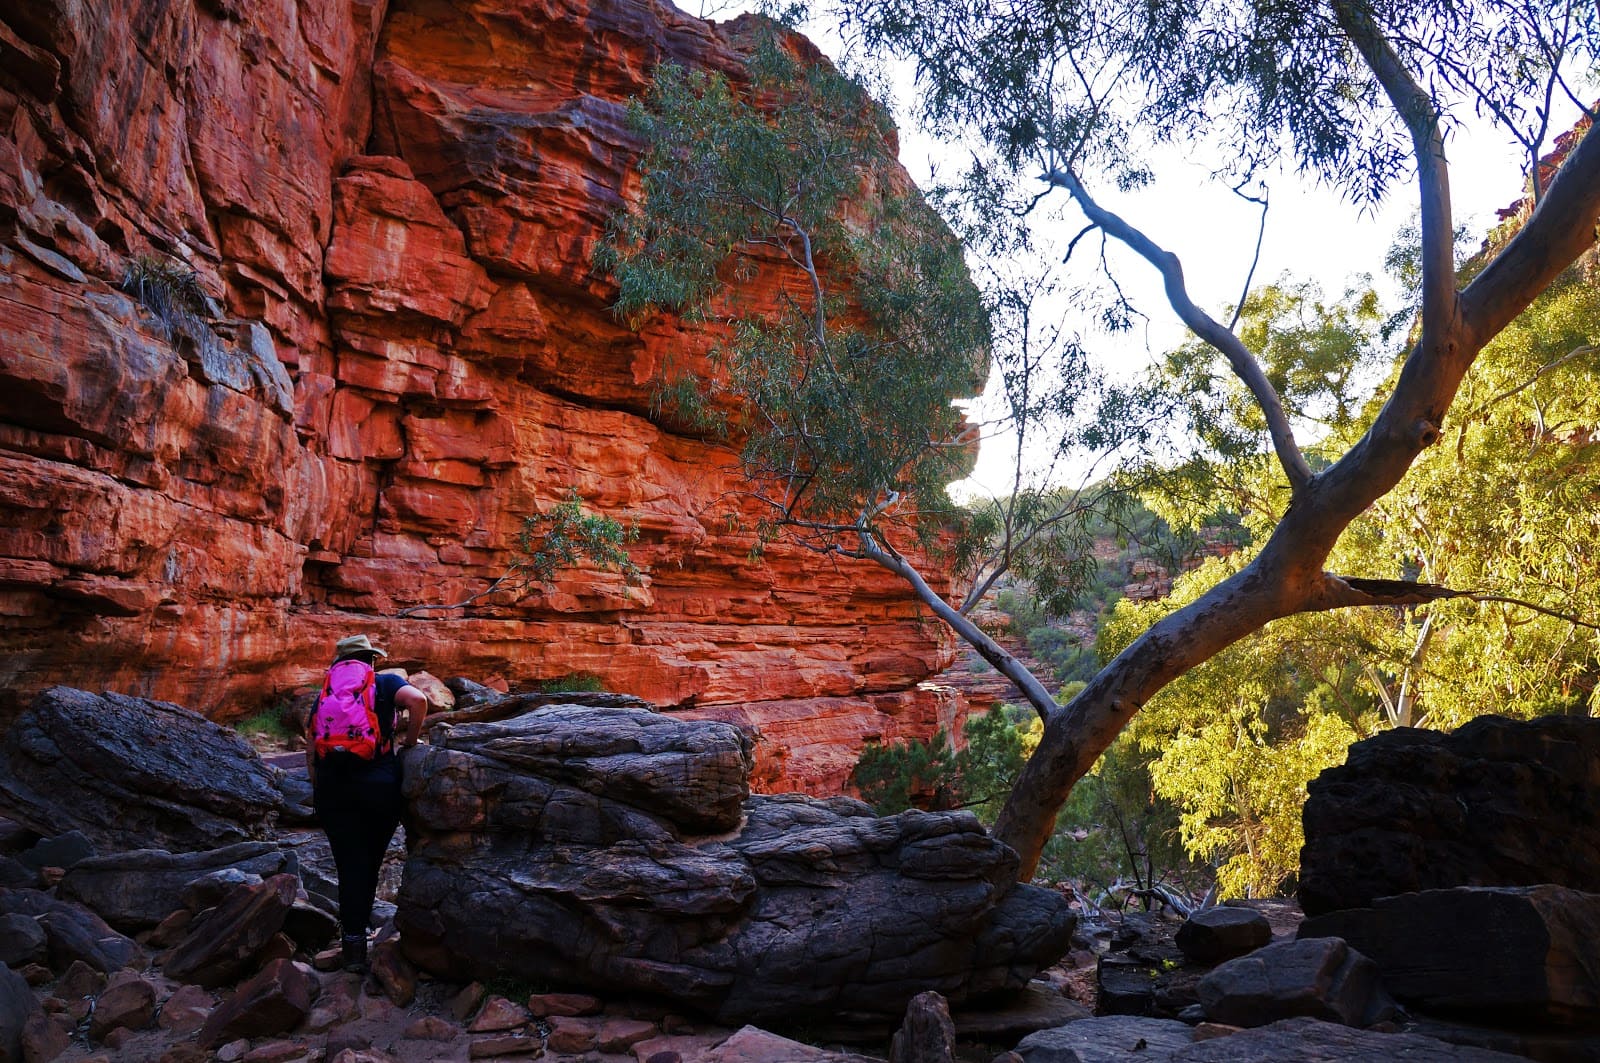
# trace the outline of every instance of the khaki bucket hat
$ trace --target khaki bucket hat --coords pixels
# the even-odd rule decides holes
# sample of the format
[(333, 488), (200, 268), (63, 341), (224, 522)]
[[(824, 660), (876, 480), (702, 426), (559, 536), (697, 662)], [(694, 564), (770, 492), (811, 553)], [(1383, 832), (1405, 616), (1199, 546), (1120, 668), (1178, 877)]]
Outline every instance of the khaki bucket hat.
[(372, 644), (368, 636), (363, 634), (345, 637), (340, 639), (336, 642), (336, 660), (342, 659), (359, 654), (374, 654), (380, 657), (387, 656), (386, 651)]

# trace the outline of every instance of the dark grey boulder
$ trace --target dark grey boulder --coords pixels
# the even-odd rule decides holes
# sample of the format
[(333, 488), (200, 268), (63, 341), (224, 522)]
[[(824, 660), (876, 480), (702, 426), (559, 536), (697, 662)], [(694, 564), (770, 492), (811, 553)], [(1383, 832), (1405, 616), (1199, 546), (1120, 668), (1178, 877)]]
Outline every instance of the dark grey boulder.
[(19, 912), (7, 912), (0, 915), (0, 962), (14, 968), (19, 968), (31, 963), (40, 963), (46, 959), (48, 939), (44, 930), (36, 918)]
[[(565, 788), (641, 808), (689, 833), (717, 833), (738, 825), (741, 805), (747, 794), (752, 755), (749, 738), (736, 729), (706, 721), (683, 721), (642, 708), (611, 708), (558, 704), (531, 711), (508, 721), (454, 726), (433, 741), (441, 747), (470, 753)], [(560, 814), (559, 805), (548, 814)]]
[(225, 890), (220, 887), (203, 897), (191, 896), (198, 882), (219, 874), (253, 876), (255, 880), (297, 870), (296, 854), (269, 841), (241, 843), (209, 851), (177, 854), (155, 849), (142, 849), (96, 857), (79, 863), (63, 878), (57, 889), (60, 896), (86, 905), (119, 930), (130, 933), (155, 926), (179, 907), (203, 908), (214, 905)]
[(1029, 1034), (1091, 1017), (1093, 1012), (1054, 989), (1036, 981), (1018, 992), (967, 1004), (952, 1013), (958, 1039), (991, 1044), (1013, 1044)]
[(955, 1063), (955, 1028), (946, 1002), (940, 994), (931, 991), (916, 995), (908, 1005), (903, 1023), (891, 1040), (889, 1063)]
[(1195, 911), (1176, 932), (1175, 942), (1188, 958), (1198, 963), (1213, 964), (1238, 957), (1269, 944), (1272, 938), (1271, 926), (1265, 915), (1250, 908), (1224, 905)]
[(970, 813), (913, 813), (880, 819), (857, 800), (753, 797), (746, 801), (749, 741), (733, 726), (626, 709), (550, 705), (508, 722), (448, 728), (406, 761), (409, 846), (396, 921), (407, 957), (428, 971), (463, 980), (504, 974), (605, 989), (654, 993), (732, 1024), (775, 1017), (835, 1020), (855, 1015), (898, 1020), (912, 996), (929, 989), (956, 1001), (1022, 986), (1069, 946), (1074, 917), (1056, 892), (1015, 884), (1016, 855), (987, 836)]
[(335, 915), (308, 901), (297, 900), (286, 914), (282, 931), (302, 950), (309, 953), (315, 953), (327, 945), (340, 930), (340, 925)]
[(24, 1025), (39, 1006), (25, 978), (6, 965), (0, 962), (0, 1061), (20, 1063), (23, 1059), (22, 1046)]
[(1381, 898), (1368, 908), (1331, 913), (1307, 920), (1299, 929), (1302, 940), (1337, 934), (1376, 960), (1390, 989), (1401, 1001), (1427, 1011), (1463, 1016), (1475, 1022), (1600, 1028), (1600, 895), (1547, 885), (1531, 887), (1462, 887)]
[(1299, 898), (1307, 916), (1368, 906), (1378, 897), (1457, 886), (1528, 886), (1548, 883), (1593, 890), (1600, 884), (1600, 803), (1593, 796), (1600, 775), (1600, 718), (1551, 716), (1528, 721), (1481, 716), (1450, 734), (1402, 727), (1351, 745), (1345, 764), (1328, 769), (1310, 783), (1303, 813), (1305, 841), (1300, 860)]
[(1224, 963), (1200, 980), (1197, 993), (1209, 1021), (1243, 1027), (1263, 1026), (1287, 1018), (1310, 1017), (1362, 1028), (1394, 1016), (1394, 1004), (1380, 982), (1378, 965), (1337, 937), (1329, 937), (1278, 943)]
[(110, 693), (99, 695), (62, 686), (42, 692), (0, 740), (0, 810), (45, 837), (80, 830), (102, 851), (158, 848), (173, 852), (203, 851), (266, 836), (282, 801), (275, 774), (240, 735), (180, 706)]
[(12, 889), (19, 888), (36, 888), (40, 883), (40, 876), (38, 871), (9, 856), (0, 855), (0, 888)]
[(1174, 1053), (1193, 1043), (1193, 1030), (1188, 1026), (1175, 1020), (1132, 1016), (1107, 1016), (1078, 1021), (1059, 1028), (1037, 1032), (1023, 1039), (1015, 1051), (1027, 1063), (1130, 1063), (1168, 1059)]
[(77, 829), (55, 837), (42, 839), (31, 847), (19, 853), (16, 860), (35, 871), (48, 867), (68, 869), (97, 854), (94, 845), (84, 833)]
[(65, 971), (77, 960), (100, 972), (108, 973), (143, 961), (144, 953), (133, 939), (121, 935), (93, 912), (79, 904), (58, 899), (38, 890), (24, 889), (0, 890), (0, 910), (35, 918), (46, 934), (48, 965), (56, 974)]
[(1192, 1044), (1168, 1056), (1148, 1057), (1151, 1063), (1337, 1063), (1385, 1063), (1399, 1060), (1405, 1063), (1526, 1063), (1522, 1057), (1476, 1047), (1462, 1046), (1415, 1034), (1374, 1032), (1310, 1018), (1295, 1018)]
[(503, 700), (508, 695), (464, 677), (453, 677), (443, 681), (444, 685), (455, 697), (455, 711), (461, 711), (475, 709)]

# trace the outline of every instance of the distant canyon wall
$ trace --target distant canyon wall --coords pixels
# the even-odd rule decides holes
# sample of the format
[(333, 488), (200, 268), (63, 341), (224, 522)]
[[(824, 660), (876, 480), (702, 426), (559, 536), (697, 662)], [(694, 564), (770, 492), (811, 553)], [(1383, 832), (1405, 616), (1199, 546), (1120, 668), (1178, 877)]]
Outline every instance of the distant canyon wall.
[[(594, 243), (637, 179), (623, 111), (663, 60), (737, 73), (753, 19), (714, 26), (648, 0), (0, 0), (0, 512), (0, 726), (31, 693), (56, 682), (171, 700), (224, 719), (256, 711), (317, 678), (337, 637), (367, 631), (402, 665), (523, 685), (583, 674), (666, 706), (741, 722), (758, 733), (758, 786), (837, 790), (864, 738), (924, 735), (957, 721), (959, 698), (921, 684), (953, 661), (953, 641), (898, 581), (872, 567), (774, 546), (756, 563), (732, 452), (653, 422), (650, 396), (666, 365), (701, 365), (715, 337), (669, 319), (632, 333), (607, 311), (614, 290), (589, 265)], [(591, 510), (637, 526), (641, 582), (583, 568), (551, 585), (428, 618), (399, 619), (404, 607), (465, 600), (504, 571), (523, 518), (557, 503), (573, 487)], [(131, 265), (192, 267), (212, 307), (163, 323), (120, 287)], [(764, 270), (745, 296), (772, 299), (793, 279)]]

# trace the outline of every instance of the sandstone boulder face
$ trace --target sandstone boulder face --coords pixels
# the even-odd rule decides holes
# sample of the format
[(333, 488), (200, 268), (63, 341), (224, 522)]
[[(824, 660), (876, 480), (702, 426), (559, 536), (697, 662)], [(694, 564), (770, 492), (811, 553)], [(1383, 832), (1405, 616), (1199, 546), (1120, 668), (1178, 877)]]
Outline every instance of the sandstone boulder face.
[(1525, 721), (1483, 716), (1448, 734), (1402, 727), (1352, 745), (1345, 765), (1328, 769), (1311, 782), (1303, 815), (1306, 841), (1301, 856), (1299, 899), (1307, 915), (1370, 906), (1376, 898), (1415, 891), (1463, 886), (1530, 886), (1547, 883), (1592, 890), (1600, 880), (1600, 805), (1592, 797), (1600, 786), (1600, 719), (1554, 716)]
[[(663, 319), (634, 334), (612, 319), (610, 283), (590, 266), (606, 218), (637, 190), (624, 110), (663, 60), (737, 73), (757, 22), (703, 23), (658, 0), (519, 2), (512, 0), (292, 0), (265, 6), (106, 0), (90, 18), (66, 0), (41, 0), (0, 14), (0, 112), (12, 117), (0, 151), (0, 473), (0, 659), (1, 723), (38, 690), (62, 682), (168, 699), (220, 718), (244, 715), (315, 681), (336, 637), (367, 629), (403, 664), (528, 684), (583, 673), (658, 703), (737, 714), (754, 734), (771, 724), (762, 788), (836, 789), (865, 738), (925, 737), (950, 714), (949, 699), (917, 685), (952, 661), (952, 638), (884, 571), (774, 545), (759, 565), (728, 450), (651, 420), (652, 394), (666, 373), (703, 367), (713, 328)], [(524, 518), (561, 500), (572, 486), (590, 509), (637, 526), (638, 585), (587, 568), (554, 584), (401, 619), (402, 609), (466, 601), (504, 572)], [(158, 320), (118, 284), (141, 255), (194, 270), (209, 302), (176, 326)], [(765, 266), (743, 297), (775, 306), (787, 277)], [(806, 702), (829, 722), (806, 730)]]
[(910, 998), (930, 988), (955, 1001), (1017, 987), (1067, 949), (1075, 919), (1058, 893), (1014, 884), (1016, 857), (966, 813), (909, 813), (882, 819), (854, 800), (744, 797), (749, 741), (733, 726), (625, 710), (548, 706), (511, 721), (454, 727), (406, 760), (409, 850), (396, 920), (407, 956), (435, 973), (463, 979), (506, 974), (664, 996), (729, 1023), (779, 1017), (860, 1015), (898, 1020)]
[(101, 850), (116, 851), (157, 847), (178, 853), (211, 850), (261, 837), (269, 830), (282, 801), (275, 774), (241, 736), (177, 705), (108, 693), (100, 695), (59, 686), (42, 693), (0, 740), (0, 810), (43, 836), (79, 830)]

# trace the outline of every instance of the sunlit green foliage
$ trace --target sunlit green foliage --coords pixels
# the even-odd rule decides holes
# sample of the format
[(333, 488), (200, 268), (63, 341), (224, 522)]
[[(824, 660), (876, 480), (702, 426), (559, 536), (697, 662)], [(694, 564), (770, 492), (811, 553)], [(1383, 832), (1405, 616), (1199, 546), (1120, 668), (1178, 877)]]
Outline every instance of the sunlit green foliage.
[[(1448, 729), (1484, 712), (1523, 717), (1554, 711), (1595, 711), (1600, 645), (1593, 630), (1516, 604), (1459, 599), (1416, 608), (1301, 615), (1280, 620), (1175, 680), (1137, 716), (1128, 736), (1156, 756), (1150, 771), (1157, 791), (1181, 807), (1184, 842), (1192, 854), (1219, 862), (1219, 883), (1228, 894), (1269, 894), (1292, 882), (1301, 842), (1299, 812), (1306, 782), (1323, 768), (1341, 762), (1348, 743), (1401, 721)], [(1469, 375), (1441, 443), (1423, 454), (1399, 486), (1350, 527), (1328, 562), (1332, 570), (1380, 578), (1410, 578), (1527, 601), (1564, 615), (1600, 624), (1600, 439), (1600, 286), (1585, 268), (1574, 268), (1486, 348)], [(1240, 504), (1257, 536), (1268, 534), (1281, 495), (1269, 460), (1246, 453), (1224, 459), (1218, 446), (1191, 484), (1190, 511)], [(1172, 596), (1159, 604), (1120, 603), (1103, 631), (1102, 652), (1114, 652), (1166, 612), (1192, 599), (1244, 563), (1251, 548), (1228, 560), (1213, 561), (1178, 581)], [(1352, 307), (1318, 307), (1312, 335), (1335, 334), (1354, 312), (1375, 321), (1359, 295)], [(1367, 408), (1347, 423), (1329, 422), (1328, 440), (1354, 438), (1375, 411)], [(1276, 297), (1246, 305), (1246, 329), (1272, 323), (1251, 316), (1284, 305)], [(1279, 377), (1290, 395), (1306, 392), (1295, 365)], [(1316, 354), (1317, 344), (1303, 339), (1293, 349)]]
[[(853, 536), (870, 533), (917, 507), (944, 506), (942, 489), (971, 459), (955, 399), (981, 387), (989, 334), (986, 308), (967, 275), (959, 247), (933, 212), (896, 175), (889, 120), (860, 87), (824, 62), (798, 62), (775, 31), (764, 38), (746, 66), (748, 82), (735, 86), (718, 73), (662, 66), (647, 97), (630, 108), (630, 123), (647, 145), (641, 165), (643, 195), (637, 208), (616, 217), (595, 262), (618, 281), (617, 314), (635, 325), (664, 310), (717, 323), (725, 334), (696, 401), (681, 377), (661, 381), (665, 403), (698, 426), (713, 423), (707, 409), (736, 411), (727, 431), (740, 440), (742, 463), (769, 507), (768, 526), (801, 529), (823, 548), (854, 549)], [(757, 276), (779, 299), (754, 305)]]
[(957, 751), (942, 728), (930, 739), (865, 745), (851, 780), (863, 799), (883, 815), (914, 808), (929, 810), (968, 808), (990, 823), (1027, 757), (1037, 743), (1041, 724), (1033, 715), (1007, 706), (968, 717), (963, 730), (964, 747)]
[(564, 499), (548, 510), (526, 518), (518, 537), (518, 566), (532, 582), (549, 583), (560, 572), (586, 560), (602, 568), (618, 570), (630, 581), (638, 578), (639, 570), (623, 547), (637, 539), (637, 527), (624, 525), (612, 518), (586, 512), (576, 490), (570, 490)]
[[(1089, 901), (1102, 906), (1126, 904), (1133, 892), (1164, 884), (1175, 884), (1180, 893), (1200, 894), (1208, 880), (1182, 851), (1176, 807), (1156, 792), (1149, 769), (1153, 755), (1121, 740), (1106, 753), (1059, 814), (1056, 835), (1046, 849), (1038, 872), (1043, 879), (1070, 883)], [(963, 749), (955, 750), (942, 730), (930, 740), (867, 744), (851, 779), (861, 796), (882, 815), (914, 808), (929, 810), (965, 808), (992, 824), (1026, 759), (1038, 744), (1043, 725), (1030, 709), (1007, 704), (966, 720)], [(1077, 691), (1062, 690), (1063, 701)]]

